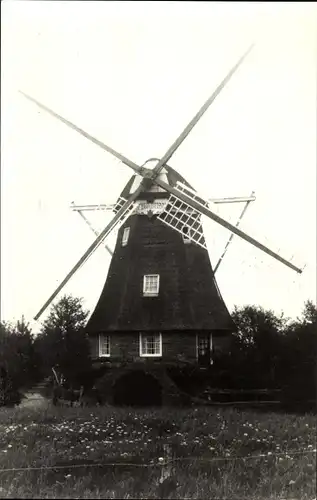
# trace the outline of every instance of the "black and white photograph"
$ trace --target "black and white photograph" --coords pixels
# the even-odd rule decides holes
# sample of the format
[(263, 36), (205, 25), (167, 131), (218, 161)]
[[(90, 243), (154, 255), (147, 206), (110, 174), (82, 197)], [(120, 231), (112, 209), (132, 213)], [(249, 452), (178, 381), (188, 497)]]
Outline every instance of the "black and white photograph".
[(255, 2), (4, 0), (1, 4), (1, 289), (0, 312), (0, 498), (295, 500), (316, 500), (317, 404), (316, 179), (317, 6), (312, 2)]

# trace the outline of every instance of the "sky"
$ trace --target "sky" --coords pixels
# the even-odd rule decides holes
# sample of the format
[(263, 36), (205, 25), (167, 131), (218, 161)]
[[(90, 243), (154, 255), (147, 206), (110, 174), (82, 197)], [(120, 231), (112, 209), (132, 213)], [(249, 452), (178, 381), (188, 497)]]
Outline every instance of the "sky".
[[(209, 198), (250, 195), (255, 190), (256, 200), (249, 206), (240, 228), (300, 267), (305, 266), (302, 275), (295, 272), (235, 236), (216, 275), (218, 286), (230, 311), (235, 305), (256, 304), (294, 318), (301, 313), (305, 300), (316, 300), (316, 5), (312, 3), (116, 2), (2, 1), (1, 63), (1, 320), (15, 321), (24, 315), (36, 332), (41, 324), (32, 318), (93, 241), (94, 236), (79, 215), (69, 209), (70, 204), (113, 203), (132, 174), (130, 169), (25, 99), (17, 90), (22, 90), (140, 165), (149, 157), (161, 157), (250, 44), (255, 41), (255, 48), (169, 162), (201, 194)], [(65, 293), (82, 297), (86, 308), (93, 312), (106, 278), (111, 257), (102, 245), (67, 284), (58, 298)], [(204, 227), (211, 263), (215, 265), (230, 234), (216, 223), (204, 219)], [(235, 224), (243, 205), (215, 205), (214, 211)], [(111, 213), (86, 213), (93, 225), (100, 230), (110, 221)], [(116, 235), (112, 234), (106, 244), (114, 248)], [(45, 320), (49, 308), (39, 320)]]

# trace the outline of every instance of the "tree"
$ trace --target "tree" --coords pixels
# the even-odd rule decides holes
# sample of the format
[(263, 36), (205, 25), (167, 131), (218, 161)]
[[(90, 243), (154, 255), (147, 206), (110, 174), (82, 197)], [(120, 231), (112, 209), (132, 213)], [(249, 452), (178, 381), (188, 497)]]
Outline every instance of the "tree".
[(245, 386), (253, 386), (256, 388), (267, 388), (276, 386), (277, 382), (279, 367), (279, 363), (281, 352), (281, 341), (288, 319), (282, 315), (278, 316), (271, 310), (266, 310), (261, 307), (248, 305), (240, 308), (235, 307), (232, 317), (237, 327), (237, 333), (235, 334), (231, 352), (232, 365), (231, 370), (237, 374), (237, 381)]
[(50, 375), (52, 367), (57, 366), (70, 383), (75, 383), (77, 378), (80, 373), (90, 368), (89, 345), (88, 339), (84, 329), (88, 313), (83, 308), (81, 299), (64, 295), (57, 304), (52, 307), (49, 316), (44, 322), (40, 333), (36, 341), (37, 352), (40, 354), (42, 371), (43, 375)]
[(309, 400), (314, 401), (317, 395), (317, 309), (312, 301), (306, 301), (301, 317), (294, 321), (257, 306), (236, 307), (232, 315), (237, 327), (237, 332), (233, 337), (233, 341), (229, 355), (215, 365), (215, 375), (212, 379), (221, 386), (245, 389), (253, 388), (257, 389), (264, 388), (281, 390), (281, 397), (285, 403), (289, 404), (298, 409), (310, 409)]
[(304, 309), (302, 313), (302, 321), (306, 323), (310, 324), (314, 326), (317, 326), (317, 307), (311, 300), (307, 300), (304, 305)]
[(35, 357), (33, 347), (33, 336), (31, 330), (22, 315), (22, 319), (14, 325), (7, 322), (0, 323), (0, 349), (1, 393), (0, 398), (2, 404), (6, 404), (19, 401), (18, 390), (31, 384), (36, 379), (36, 368)]
[(301, 399), (312, 400), (316, 399), (317, 393), (316, 369), (317, 355), (317, 309), (312, 301), (305, 301), (302, 317), (290, 323), (286, 329), (283, 341), (283, 346), (282, 367), (284, 376), (283, 382), (288, 398), (300, 400)]
[(23, 314), (21, 320), (18, 320), (16, 324), (14, 329), (14, 333), (16, 340), (16, 345), (19, 367), (19, 371), (24, 381), (34, 382), (38, 376), (38, 363), (36, 358), (36, 354), (34, 348), (34, 336), (30, 328), (29, 323), (26, 322)]

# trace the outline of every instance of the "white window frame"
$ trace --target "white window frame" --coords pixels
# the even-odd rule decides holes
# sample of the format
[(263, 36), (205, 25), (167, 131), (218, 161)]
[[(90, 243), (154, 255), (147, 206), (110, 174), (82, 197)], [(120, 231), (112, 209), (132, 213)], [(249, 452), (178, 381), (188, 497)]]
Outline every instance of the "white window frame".
[[(213, 350), (213, 344), (212, 333), (210, 333), (209, 336), (209, 340), (210, 358), (210, 364), (213, 364), (213, 356), (212, 358)], [(196, 358), (198, 362), (199, 347), (198, 340), (199, 334), (196, 334)]]
[[(111, 340), (110, 335), (101, 333), (98, 337), (98, 356), (101, 357), (110, 357), (111, 347)], [(103, 353), (102, 350), (102, 338), (103, 340), (106, 336), (108, 339), (109, 352), (107, 353)]]
[(123, 231), (122, 240), (121, 244), (123, 247), (127, 245), (129, 238), (130, 231), (130, 227), (125, 227)]
[[(140, 357), (162, 357), (162, 334), (160, 333), (152, 333), (154, 334), (146, 333), (141, 333), (140, 331), (139, 338), (139, 349)], [(142, 340), (148, 336), (150, 337), (157, 336), (159, 337), (159, 353), (144, 353), (143, 350)]]
[[(159, 295), (160, 275), (158, 274), (148, 274), (143, 276), (143, 296), (150, 297), (156, 297)], [(156, 285), (155, 289), (151, 290), (147, 290), (147, 278), (153, 278), (156, 277), (157, 279)]]

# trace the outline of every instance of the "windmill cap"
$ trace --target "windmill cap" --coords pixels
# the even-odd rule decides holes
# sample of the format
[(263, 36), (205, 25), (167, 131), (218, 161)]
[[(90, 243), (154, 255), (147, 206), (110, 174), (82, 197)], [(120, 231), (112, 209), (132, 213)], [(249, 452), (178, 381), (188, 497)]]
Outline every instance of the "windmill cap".
[[(152, 169), (155, 168), (155, 167), (160, 160), (161, 159), (155, 158), (151, 158), (147, 160), (146, 160), (142, 166), (140, 167), (144, 167), (147, 166), (147, 167)], [(161, 173), (167, 173), (166, 166), (166, 165), (161, 169)]]

